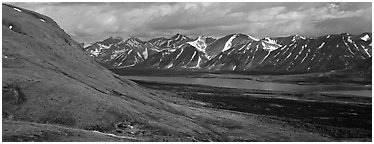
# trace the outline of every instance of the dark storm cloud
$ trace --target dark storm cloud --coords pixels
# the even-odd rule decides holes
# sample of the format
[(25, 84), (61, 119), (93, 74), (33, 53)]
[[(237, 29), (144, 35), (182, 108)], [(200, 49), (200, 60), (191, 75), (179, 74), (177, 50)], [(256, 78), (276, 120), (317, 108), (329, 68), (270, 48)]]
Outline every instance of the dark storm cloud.
[(233, 33), (240, 33), (249, 34), (255, 37), (278, 36), (282, 36), (296, 34), (308, 36), (316, 36), (334, 33), (359, 33), (371, 31), (371, 24), (372, 11), (371, 3), (292, 3), (288, 2), (264, 3), (254, 2), (242, 3), (164, 3), (151, 3), (147, 2), (133, 3), (117, 3), (11, 3), (18, 6), (31, 9), (51, 17), (63, 28), (78, 41), (87, 42), (91, 42), (101, 40), (111, 36), (121, 36), (125, 38), (132, 37), (139, 37), (145, 40), (154, 37), (164, 36), (169, 37), (177, 33), (181, 33), (193, 37), (200, 35), (213, 36), (218, 37)]

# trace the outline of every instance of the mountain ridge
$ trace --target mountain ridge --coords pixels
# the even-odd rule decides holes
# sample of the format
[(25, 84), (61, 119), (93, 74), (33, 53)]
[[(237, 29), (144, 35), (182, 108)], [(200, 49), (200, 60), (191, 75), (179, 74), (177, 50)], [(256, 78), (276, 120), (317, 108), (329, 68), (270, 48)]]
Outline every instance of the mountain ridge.
[[(303, 73), (335, 70), (359, 64), (364, 59), (371, 58), (371, 32), (366, 32), (358, 35), (354, 35), (346, 33), (336, 34), (332, 34), (313, 38), (296, 35), (292, 35), (284, 37), (267, 37), (259, 39), (249, 35), (237, 33), (224, 36), (217, 39), (207, 40), (207, 37), (201, 36), (194, 39), (187, 39), (184, 41), (179, 41), (178, 45), (160, 48), (154, 45), (150, 44), (144, 50), (158, 49), (149, 54), (140, 61), (133, 61), (132, 64), (122, 67), (109, 64), (104, 61), (98, 62), (109, 68), (127, 68), (131, 67), (136, 68), (175, 69), (199, 69), (203, 71), (260, 71), (269, 72), (274, 70), (270, 69), (271, 65), (277, 67), (276, 71), (287, 73)], [(195, 52), (191, 51), (189, 55), (189, 60), (184, 60), (199, 64), (193, 66), (186, 64), (180, 64), (171, 60), (162, 60), (165, 56), (175, 52), (182, 52), (177, 49), (183, 49), (189, 45), (193, 46), (202, 53), (200, 57), (191, 57)], [(164, 40), (157, 38), (158, 43), (166, 43), (171, 40), (164, 37)], [(295, 58), (298, 61), (292, 61), (288, 64), (284, 64), (284, 60)], [(182, 35), (178, 33), (170, 38), (180, 37)], [(148, 41), (143, 42), (148, 43), (154, 42), (155, 38)], [(299, 65), (305, 61), (309, 66)], [(169, 56), (168, 59), (178, 60)], [(114, 63), (120, 63), (113, 59)], [(285, 66), (276, 65), (280, 63)], [(325, 64), (324, 61), (331, 61)], [(204, 42), (209, 40), (209, 44)], [(339, 52), (335, 49), (339, 47)], [(175, 57), (179, 54), (173, 54)], [(344, 58), (338, 57), (343, 55)], [(283, 52), (280, 55), (279, 51)]]

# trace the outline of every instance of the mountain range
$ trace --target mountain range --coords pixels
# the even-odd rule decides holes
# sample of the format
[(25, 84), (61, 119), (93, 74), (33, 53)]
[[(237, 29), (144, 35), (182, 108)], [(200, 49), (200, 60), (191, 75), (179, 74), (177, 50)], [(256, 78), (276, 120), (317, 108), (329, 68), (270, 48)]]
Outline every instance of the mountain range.
[(170, 38), (160, 37), (145, 41), (133, 37), (126, 40), (119, 37), (115, 38), (111, 37), (102, 41), (97, 42), (84, 48), (98, 62), (104, 66), (113, 69), (123, 68), (158, 69), (198, 70), (207, 71), (249, 71), (269, 73), (298, 73), (321, 72), (344, 69), (348, 69), (361, 64), (371, 58), (371, 33), (367, 32), (359, 35), (354, 35), (346, 33), (338, 34), (332, 34), (313, 38), (296, 35), (281, 37), (265, 38), (259, 39), (249, 35), (236, 33), (217, 38), (200, 36), (196, 38), (190, 38), (181, 34), (176, 34)]
[[(176, 92), (150, 89), (113, 72), (104, 67), (123, 68), (137, 67), (142, 68), (169, 69), (218, 70), (229, 69), (239, 70), (264, 69), (264, 64), (269, 65), (274, 64), (274, 58), (287, 56), (293, 58), (299, 47), (305, 45), (299, 57), (307, 51), (305, 47), (318, 46), (322, 40), (306, 38), (296, 36), (281, 38), (272, 38), (258, 39), (242, 34), (233, 34), (217, 39), (202, 36), (194, 39), (178, 34), (170, 38), (157, 38), (145, 42), (135, 38), (124, 40), (118, 37), (112, 37), (84, 48), (69, 35), (50, 17), (19, 7), (3, 3), (2, 8), (2, 141), (113, 141), (331, 141), (336, 139), (318, 133), (293, 126), (277, 118), (254, 113), (247, 113), (230, 110), (214, 109), (205, 103), (180, 97)], [(331, 54), (331, 59), (338, 59), (334, 62), (345, 62), (349, 65), (360, 63), (364, 60), (371, 63), (371, 48), (365, 45), (371, 45), (371, 33), (364, 34), (355, 36), (346, 34), (338, 35), (331, 35), (319, 49), (310, 48), (310, 52), (303, 62), (307, 61), (312, 53), (316, 53), (315, 59)], [(366, 75), (364, 70), (369, 66), (364, 63), (344, 72), (353, 74), (350, 70), (359, 71)], [(286, 65), (279, 60), (275, 67)], [(237, 61), (243, 59), (252, 64), (248, 66), (245, 62)], [(335, 47), (331, 47), (331, 43), (337, 43)], [(202, 87), (202, 89), (210, 89), (214, 87)], [(297, 70), (293, 66), (289, 70)], [(361, 131), (354, 131), (350, 133), (358, 133)], [(323, 101), (323, 105), (330, 104)], [(342, 100), (346, 97), (337, 97)], [(258, 90), (254, 95), (258, 96)], [(333, 38), (334, 42), (328, 40)], [(309, 63), (315, 62), (311, 59)]]

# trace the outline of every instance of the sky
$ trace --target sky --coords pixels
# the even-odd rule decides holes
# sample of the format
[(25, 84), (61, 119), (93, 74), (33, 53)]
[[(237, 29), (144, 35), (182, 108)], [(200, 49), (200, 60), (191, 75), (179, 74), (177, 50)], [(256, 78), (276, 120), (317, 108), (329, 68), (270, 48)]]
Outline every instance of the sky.
[(178, 33), (194, 38), (200, 35), (206, 36), (221, 37), (229, 34), (238, 33), (247, 34), (257, 38), (284, 36), (293, 35), (295, 34), (310, 37), (315, 37), (330, 34), (346, 33), (357, 34), (365, 32), (371, 32), (372, 26), (372, 4), (369, 2), (328, 3), (322, 2), (302, 2), (298, 3), (284, 2), (214, 2), (205, 3), (201, 2), (176, 2), (172, 3), (168, 2), (114, 2), (108, 3), (90, 2), (86, 3), (28, 2), (26, 3), (10, 3), (17, 6), (35, 11), (48, 16), (55, 20), (72, 38), (79, 42), (95, 42), (103, 40), (111, 36), (116, 37), (120, 36), (126, 39), (132, 37), (137, 37), (143, 40), (147, 40), (158, 37), (170, 37)]

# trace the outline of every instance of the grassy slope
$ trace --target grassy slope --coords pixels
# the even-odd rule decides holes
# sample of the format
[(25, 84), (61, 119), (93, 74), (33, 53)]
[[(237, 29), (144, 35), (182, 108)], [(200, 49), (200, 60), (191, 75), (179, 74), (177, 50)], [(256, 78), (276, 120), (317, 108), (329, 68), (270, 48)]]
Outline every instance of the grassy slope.
[(4, 120), (2, 125), (3, 135), (2, 139), (4, 142), (21, 141), (51, 141), (49, 142), (58, 141), (97, 141), (95, 142), (104, 141), (110, 142), (127, 141), (140, 141), (135, 138), (129, 137), (122, 137), (110, 135), (104, 133), (71, 128), (63, 127), (56, 125), (44, 124), (28, 122), (21, 122)]
[[(59, 124), (75, 128), (99, 130), (102, 131), (111, 131), (116, 130), (115, 125), (121, 122), (132, 123), (147, 130), (149, 136), (161, 126), (171, 130), (161, 135), (171, 135), (177, 133), (189, 133), (197, 135), (197, 132), (210, 133), (199, 126), (189, 121), (180, 114), (180, 110), (175, 109), (156, 96), (149, 93), (144, 89), (139, 88), (135, 83), (119, 77), (99, 65), (89, 58), (77, 43), (70, 38), (52, 19), (23, 9), (21, 13), (9, 6), (3, 6), (3, 86), (8, 87), (18, 87), (25, 97), (21, 103), (15, 102), (19, 100), (11, 94), (6, 95), (2, 98), (7, 98), (3, 103), (3, 114), (10, 116), (17, 120), (45, 123)], [(157, 121), (159, 116), (164, 117), (166, 121)], [(189, 124), (192, 126), (180, 128), (180, 126), (185, 124)], [(12, 30), (8, 28), (10, 25), (14, 26)], [(46, 23), (39, 20), (44, 19)]]

